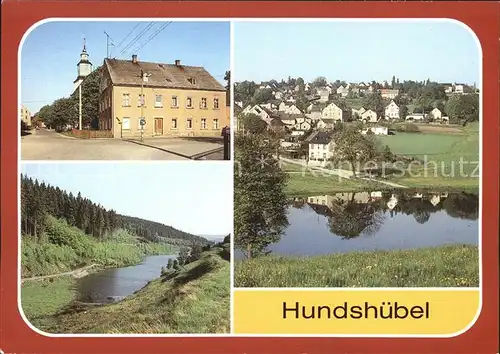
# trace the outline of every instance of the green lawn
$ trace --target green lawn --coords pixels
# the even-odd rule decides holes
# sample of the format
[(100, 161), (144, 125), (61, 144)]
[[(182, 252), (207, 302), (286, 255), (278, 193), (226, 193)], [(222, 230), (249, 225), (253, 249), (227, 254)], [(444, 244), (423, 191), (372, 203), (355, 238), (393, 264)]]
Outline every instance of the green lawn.
[(479, 286), (479, 255), (478, 248), (474, 246), (454, 245), (448, 246), (409, 250), (358, 252), (310, 257), (288, 257), (266, 256), (253, 259), (236, 261), (234, 274), (236, 287), (475, 287)]
[[(38, 282), (23, 290), (30, 304), (22, 302), (28, 318), (38, 328), (50, 333), (228, 333), (230, 329), (230, 265), (227, 255), (228, 246), (223, 248), (216, 247), (209, 251), (203, 253), (200, 259), (187, 265), (181, 270), (153, 281), (136, 293), (117, 303), (94, 307), (75, 304), (57, 312), (68, 298), (62, 296), (68, 292), (60, 290), (62, 300), (43, 310), (43, 303), (50, 303), (51, 292), (58, 290), (52, 285), (48, 286), (46, 291), (41, 288)], [(33, 301), (35, 297), (39, 299), (35, 305)], [(61, 283), (61, 288), (66, 285)]]
[(327, 175), (320, 172), (305, 171), (303, 172), (301, 171), (289, 172), (289, 179), (285, 191), (286, 194), (292, 196), (300, 196), (317, 193), (324, 194), (336, 192), (342, 192), (358, 190), (375, 190), (388, 189), (389, 187), (385, 185), (359, 179), (347, 179), (332, 175)]

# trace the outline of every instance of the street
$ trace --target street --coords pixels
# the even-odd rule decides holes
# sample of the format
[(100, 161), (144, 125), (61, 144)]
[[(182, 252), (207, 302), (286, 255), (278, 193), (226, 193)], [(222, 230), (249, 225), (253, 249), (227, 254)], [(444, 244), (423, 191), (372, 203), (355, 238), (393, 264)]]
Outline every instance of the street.
[(21, 160), (28, 160), (189, 160), (212, 159), (222, 160), (222, 139), (213, 138), (209, 139), (162, 138), (145, 138), (141, 143), (140, 139), (134, 140), (108, 139), (81, 139), (70, 137), (45, 129), (31, 130), (31, 134), (21, 137)]

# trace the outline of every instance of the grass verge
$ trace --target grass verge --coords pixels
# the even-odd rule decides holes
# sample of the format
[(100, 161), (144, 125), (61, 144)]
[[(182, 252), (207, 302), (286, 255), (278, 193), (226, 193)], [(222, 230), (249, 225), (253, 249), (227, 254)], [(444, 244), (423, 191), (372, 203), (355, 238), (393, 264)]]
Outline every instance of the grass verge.
[(478, 247), (465, 245), (453, 245), (419, 249), (345, 253), (311, 257), (288, 257), (266, 256), (249, 260), (235, 261), (235, 287), (475, 287), (479, 286), (479, 254)]
[(230, 264), (226, 256), (227, 249), (218, 247), (203, 253), (200, 259), (187, 265), (178, 272), (163, 276), (151, 282), (145, 287), (131, 296), (117, 303), (96, 307), (83, 306), (75, 304), (53, 315), (43, 316), (31, 319), (32, 323), (40, 329), (50, 333), (228, 333), (230, 329)]

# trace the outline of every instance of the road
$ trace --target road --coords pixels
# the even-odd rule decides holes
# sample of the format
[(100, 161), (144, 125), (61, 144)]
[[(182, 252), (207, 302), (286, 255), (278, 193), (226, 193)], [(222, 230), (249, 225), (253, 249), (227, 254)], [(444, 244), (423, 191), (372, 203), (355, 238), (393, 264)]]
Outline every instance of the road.
[(198, 159), (208, 152), (213, 156), (220, 156), (213, 153), (222, 149), (222, 139), (200, 139), (196, 140), (179, 138), (145, 138), (143, 142), (139, 140), (105, 139), (79, 139), (67, 136), (45, 129), (31, 131), (32, 134), (21, 137), (21, 160), (28, 160), (177, 160)]
[[(305, 166), (302, 160), (292, 159), (280, 157), (280, 161), (281, 160), (287, 163), (299, 165), (304, 167), (312, 171), (317, 171), (326, 174), (334, 175), (339, 176), (343, 178), (351, 178), (354, 172), (350, 171), (341, 169), (329, 169), (316, 166)], [(387, 185), (396, 188), (406, 188), (408, 187), (392, 182), (378, 179), (363, 177), (359, 178), (361, 179), (371, 181)]]
[(87, 266), (70, 271), (66, 272), (48, 275), (42, 276), (38, 276), (29, 278), (25, 278), (21, 279), (21, 283), (26, 282), (24, 281), (41, 280), (62, 276), (72, 275), (73, 277), (78, 278), (82, 277), (88, 274), (87, 270), (91, 268), (96, 266), (98, 264), (92, 264)]

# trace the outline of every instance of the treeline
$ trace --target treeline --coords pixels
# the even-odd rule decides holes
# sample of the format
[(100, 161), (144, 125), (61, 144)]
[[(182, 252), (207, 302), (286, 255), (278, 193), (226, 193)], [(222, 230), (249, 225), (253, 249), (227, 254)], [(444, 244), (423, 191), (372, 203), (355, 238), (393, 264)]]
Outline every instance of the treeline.
[(103, 240), (116, 229), (124, 229), (138, 236), (146, 241), (158, 242), (163, 241), (173, 244), (186, 244), (199, 243), (204, 245), (209, 243), (207, 239), (184, 232), (163, 224), (138, 218), (117, 214), (115, 210), (105, 208), (99, 204), (93, 202), (87, 198), (82, 197), (80, 192), (76, 196), (71, 192), (67, 192), (61, 189), (21, 174), (21, 230), (23, 235), (38, 240), (45, 230), (46, 222), (46, 215), (51, 215), (59, 219), (64, 219), (70, 226), (74, 226), (97, 239)]
[[(79, 118), (78, 116), (79, 98), (78, 89), (69, 96), (57, 99), (52, 104), (43, 106), (35, 115), (34, 120), (44, 122), (46, 126), (55, 129), (59, 131), (63, 130), (68, 126), (77, 127)], [(81, 84), (82, 90), (82, 127), (98, 129), (99, 103), (99, 91), (101, 66), (87, 76)]]

